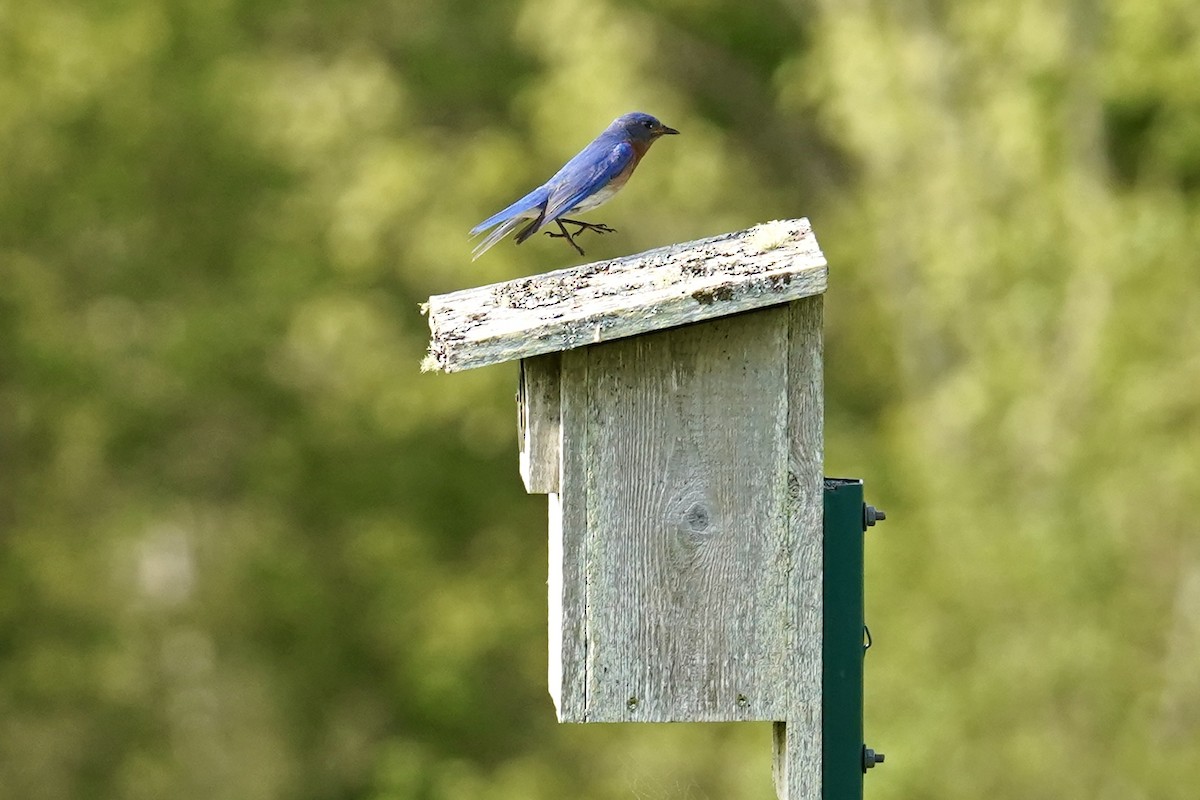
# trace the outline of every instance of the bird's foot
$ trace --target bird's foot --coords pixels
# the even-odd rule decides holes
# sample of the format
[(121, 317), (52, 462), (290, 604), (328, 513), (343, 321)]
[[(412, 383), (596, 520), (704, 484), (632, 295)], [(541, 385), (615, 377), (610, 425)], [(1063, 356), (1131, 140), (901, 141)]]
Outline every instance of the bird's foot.
[[(577, 229), (573, 235), (577, 235), (586, 230), (594, 231), (599, 234), (603, 234), (617, 232), (614, 228), (602, 223), (590, 223), (572, 219), (560, 218), (559, 222), (564, 223), (568, 223), (577, 226)], [(561, 234), (550, 234), (553, 236), (561, 236)]]
[[(545, 235), (554, 238), (565, 238), (582, 257), (586, 254), (583, 250), (575, 241), (573, 237), (587, 230), (591, 230), (601, 234), (615, 232), (616, 230), (604, 224), (589, 223), (576, 220), (559, 218), (555, 222), (559, 228), (559, 232), (544, 231)], [(577, 229), (573, 234), (566, 229), (564, 223), (575, 225)]]
[[(575, 241), (574, 237), (586, 230), (590, 230), (600, 234), (616, 232), (614, 228), (602, 223), (591, 223), (570, 219), (560, 218), (555, 220), (560, 232), (544, 231), (545, 235), (554, 238), (565, 238), (580, 255), (584, 256), (585, 252)], [(564, 223), (576, 226), (574, 233), (568, 232)]]

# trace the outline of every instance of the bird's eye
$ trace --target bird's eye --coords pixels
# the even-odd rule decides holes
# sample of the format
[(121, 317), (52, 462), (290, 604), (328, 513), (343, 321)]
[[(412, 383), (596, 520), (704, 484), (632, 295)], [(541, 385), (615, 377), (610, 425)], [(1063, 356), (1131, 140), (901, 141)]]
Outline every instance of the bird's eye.
[(642, 123), (645, 128), (653, 130), (653, 124), (650, 120), (646, 120)]

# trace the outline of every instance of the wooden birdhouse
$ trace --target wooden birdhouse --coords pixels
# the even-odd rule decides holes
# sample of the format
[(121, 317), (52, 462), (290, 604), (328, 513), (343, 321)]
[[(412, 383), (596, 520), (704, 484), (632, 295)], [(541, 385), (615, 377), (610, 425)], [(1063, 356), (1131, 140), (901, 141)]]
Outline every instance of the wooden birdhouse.
[(821, 787), (823, 472), (822, 306), (828, 268), (807, 219), (767, 223), (742, 232), (430, 298), (428, 310), (432, 339), (426, 366), (451, 372), (519, 359), (520, 469), (527, 491), (549, 495), (549, 688), (561, 722), (647, 721), (779, 721), (777, 774), (781, 797), (817, 797)]

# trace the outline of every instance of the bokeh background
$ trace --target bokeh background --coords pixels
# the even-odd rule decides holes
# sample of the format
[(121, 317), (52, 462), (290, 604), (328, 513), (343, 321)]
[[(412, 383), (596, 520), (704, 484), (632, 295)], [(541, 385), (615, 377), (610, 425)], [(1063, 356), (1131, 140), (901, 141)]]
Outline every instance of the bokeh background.
[(525, 496), (517, 477), (513, 364), (450, 376), (418, 374), (428, 332), (417, 303), (434, 294), (579, 263), (563, 242), (503, 243), (472, 264), (466, 230), (545, 178), (620, 112), (645, 109), (684, 132), (658, 144), (621, 196), (593, 216), (621, 232), (584, 240), (591, 260), (791, 217), (810, 216), (832, 267), (827, 305), (827, 473), (861, 477), (890, 520), (869, 533), (867, 736), (889, 761), (867, 777), (867, 798), (1196, 798), (1200, 784), (1200, 119), (1200, 7), (1192, 0), (1037, 0), (937, 2), (662, 0), (16, 0), (0, 4), (0, 796), (11, 798), (481, 800), (771, 798), (769, 725), (558, 726), (545, 687), (545, 498)]

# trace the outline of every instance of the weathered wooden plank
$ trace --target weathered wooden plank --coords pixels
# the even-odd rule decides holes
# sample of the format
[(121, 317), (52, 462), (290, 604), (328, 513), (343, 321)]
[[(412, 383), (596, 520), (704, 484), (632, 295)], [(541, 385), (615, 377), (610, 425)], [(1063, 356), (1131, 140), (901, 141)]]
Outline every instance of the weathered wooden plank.
[[(801, 610), (793, 608), (793, 548), (788, 539), (788, 307), (780, 307), (588, 348), (587, 491), (587, 717), (589, 721), (677, 721), (774, 720), (788, 717), (797, 677), (793, 649)], [(583, 450), (576, 441), (564, 440), (566, 451)]]
[(548, 354), (522, 359), (518, 395), (518, 430), (520, 445), (519, 470), (527, 492), (545, 494), (559, 492), (560, 458), (560, 406), (561, 402), (560, 379), (560, 353)]
[(787, 519), (789, 528), (790, 556), (789, 606), (794, 616), (790, 649), (794, 663), (795, 674), (788, 713), (775, 722), (774, 772), (779, 800), (806, 800), (821, 796), (822, 727), (821, 704), (822, 647), (823, 449), (823, 298), (819, 296), (793, 302), (789, 308), (788, 382), (788, 424), (789, 454)]
[(789, 302), (826, 291), (827, 265), (807, 219), (772, 222), (730, 234), (658, 249), (619, 259), (578, 266), (541, 275), (431, 297), (426, 307), (432, 335), (428, 354), (421, 368), (451, 372), (625, 337)]
[(588, 447), (587, 404), (588, 355), (584, 349), (563, 353), (561, 359), (561, 423), (563, 441), (570, 443), (561, 449), (559, 492), (550, 494), (548, 609), (549, 658), (548, 671), (549, 688), (560, 722), (588, 722), (586, 688), (587, 660), (588, 587), (586, 574), (588, 538), (586, 464)]
[(776, 721), (773, 725), (773, 750), (772, 773), (777, 800), (818, 800), (823, 796), (821, 778), (822, 762), (820, 709), (819, 704), (816, 709), (802, 709), (796, 712), (790, 721)]

